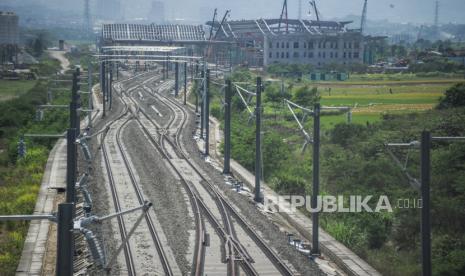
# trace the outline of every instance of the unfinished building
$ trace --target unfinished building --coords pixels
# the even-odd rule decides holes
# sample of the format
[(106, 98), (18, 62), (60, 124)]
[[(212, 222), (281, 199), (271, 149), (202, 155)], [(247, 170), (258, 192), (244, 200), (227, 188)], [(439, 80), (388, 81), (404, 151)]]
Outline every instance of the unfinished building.
[[(366, 40), (360, 30), (351, 30), (346, 27), (350, 22), (320, 21), (306, 20), (288, 20), (284, 23), (281, 19), (260, 19), (254, 20), (227, 21), (222, 24), (215, 22), (206, 22), (219, 33), (214, 36), (219, 40), (232, 41), (243, 50), (244, 62), (253, 66), (267, 66), (274, 63), (293, 64), (311, 64), (315, 66), (323, 66), (327, 64), (347, 64), (364, 62)], [(224, 55), (222, 48), (216, 50), (220, 51), (215, 55)]]

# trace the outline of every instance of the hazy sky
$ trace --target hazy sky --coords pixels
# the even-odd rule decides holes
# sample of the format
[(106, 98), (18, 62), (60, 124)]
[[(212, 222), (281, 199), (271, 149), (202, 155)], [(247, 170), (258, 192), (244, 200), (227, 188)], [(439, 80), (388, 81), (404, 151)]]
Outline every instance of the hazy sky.
[[(164, 0), (166, 7), (166, 16), (171, 17), (202, 21), (210, 18), (215, 7), (219, 8), (220, 17), (226, 9), (232, 9), (232, 19), (255, 18), (264, 18), (279, 17), (283, 0)], [(368, 18), (373, 20), (386, 19), (395, 22), (427, 23), (432, 24), (434, 20), (434, 10), (436, 0), (368, 0)], [(364, 0), (317, 0), (317, 4), (324, 19), (340, 18), (350, 15), (360, 15)], [(465, 0), (440, 0), (440, 23), (447, 23), (452, 22), (459, 23), (465, 23)], [(33, 2), (39, 2), (56, 8), (82, 10), (84, 0), (0, 0), (0, 2), (17, 4)], [(151, 0), (120, 0), (125, 8), (126, 17), (134, 17), (145, 18), (149, 11)], [(289, 17), (296, 18), (299, 0), (288, 0), (289, 12)], [(303, 5), (303, 17), (308, 18), (309, 5), (307, 0), (301, 0)], [(94, 3), (101, 0), (90, 0)]]

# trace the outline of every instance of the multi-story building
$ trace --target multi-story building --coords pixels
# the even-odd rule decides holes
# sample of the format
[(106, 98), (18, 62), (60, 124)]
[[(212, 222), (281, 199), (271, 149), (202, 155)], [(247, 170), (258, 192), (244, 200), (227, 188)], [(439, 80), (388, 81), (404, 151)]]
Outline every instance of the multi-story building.
[(19, 30), (18, 23), (19, 19), (17, 15), (15, 13), (11, 12), (6, 12), (0, 11), (0, 44), (7, 45), (18, 45), (19, 43)]
[(259, 19), (254, 20), (226, 21), (220, 29), (219, 22), (207, 22), (207, 25), (213, 26), (214, 30), (219, 30), (215, 40), (232, 41), (249, 53), (253, 52), (254, 60), (246, 60), (250, 64), (260, 66), (267, 66), (274, 63), (293, 64), (311, 64), (317, 66), (322, 66), (328, 64), (340, 64), (363, 63), (365, 54), (365, 38), (359, 30), (349, 30), (346, 26), (349, 22), (322, 21), (302, 20)]

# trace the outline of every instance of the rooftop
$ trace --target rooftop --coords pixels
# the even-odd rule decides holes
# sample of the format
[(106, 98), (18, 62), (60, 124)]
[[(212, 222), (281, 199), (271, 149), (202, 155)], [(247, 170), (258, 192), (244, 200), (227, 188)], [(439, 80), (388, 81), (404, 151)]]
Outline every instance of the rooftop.
[(138, 41), (161, 42), (201, 42), (205, 41), (205, 33), (202, 25), (166, 25), (144, 24), (104, 24), (102, 30), (102, 37), (104, 40), (117, 41)]

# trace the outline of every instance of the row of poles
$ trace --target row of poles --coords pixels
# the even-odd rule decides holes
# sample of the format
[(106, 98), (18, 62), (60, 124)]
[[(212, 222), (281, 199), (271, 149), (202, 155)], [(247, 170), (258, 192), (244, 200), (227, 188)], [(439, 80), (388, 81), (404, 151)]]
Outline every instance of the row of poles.
[[(430, 276), (432, 272), (431, 267), (431, 220), (430, 216), (431, 210), (430, 196), (431, 164), (430, 153), (432, 145), (432, 141), (452, 141), (465, 140), (465, 137), (432, 137), (430, 131), (424, 131), (421, 135), (421, 139), (420, 143), (397, 144), (386, 144), (390, 147), (407, 147), (420, 144), (421, 154), (421, 168), (420, 173), (421, 177), (420, 184), (422, 202), (421, 221), (422, 275), (426, 276)], [(261, 99), (263, 88), (261, 77), (256, 77), (256, 102), (254, 115), (255, 117), (256, 142), (255, 163), (255, 177), (254, 200), (257, 202), (263, 202), (263, 196), (261, 193), (261, 168), (262, 164), (261, 153), (261, 120), (263, 109)], [(313, 157), (312, 168), (313, 166), (311, 207), (316, 210), (318, 197), (320, 190), (320, 123), (321, 111), (326, 108), (319, 105), (321, 104), (315, 104), (310, 115), (313, 117)], [(224, 84), (225, 88), (224, 117), (224, 151), (223, 174), (231, 174), (231, 118), (233, 90), (233, 85), (230, 79), (226, 79)], [(200, 126), (200, 138), (205, 140), (205, 156), (209, 156), (209, 118), (210, 84), (210, 69), (202, 69), (200, 79), (202, 81), (201, 94), (200, 115), (201, 119)], [(319, 238), (319, 212), (314, 212), (311, 217), (312, 221), (312, 242), (311, 255), (320, 255)], [(196, 113), (198, 113), (199, 100), (198, 99), (198, 93), (196, 93)], [(198, 72), (198, 65), (195, 70)]]
[[(256, 89), (255, 94), (256, 98), (254, 115), (255, 117), (255, 128), (256, 132), (255, 143), (255, 176), (254, 201), (258, 203), (263, 202), (263, 195), (261, 191), (262, 161), (262, 141), (261, 137), (262, 129), (262, 115), (263, 111), (262, 100), (262, 93), (264, 89), (261, 77), (256, 77)], [(195, 93), (196, 98), (195, 107), (196, 114), (199, 112), (199, 95), (201, 99), (200, 104), (200, 139), (204, 139), (205, 143), (204, 152), (204, 156), (209, 156), (209, 138), (210, 130), (209, 126), (210, 84), (210, 70), (205, 67), (200, 71), (200, 78), (196, 78), (198, 91), (202, 93)], [(230, 79), (226, 79), (224, 84), (225, 88), (224, 117), (224, 150), (223, 173), (227, 175), (231, 174), (231, 120), (233, 89), (233, 85)], [(312, 113), (313, 119), (313, 177), (312, 198), (311, 202), (312, 208), (316, 209), (317, 205), (317, 197), (319, 193), (320, 143), (320, 105), (316, 104)], [(317, 256), (320, 252), (319, 245), (319, 215), (317, 212), (312, 214), (312, 254)], [(201, 80), (200, 85), (200, 89), (198, 86), (198, 80)], [(196, 69), (197, 74), (199, 68), (197, 64)]]

